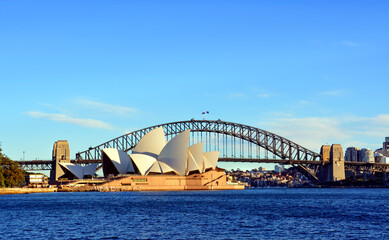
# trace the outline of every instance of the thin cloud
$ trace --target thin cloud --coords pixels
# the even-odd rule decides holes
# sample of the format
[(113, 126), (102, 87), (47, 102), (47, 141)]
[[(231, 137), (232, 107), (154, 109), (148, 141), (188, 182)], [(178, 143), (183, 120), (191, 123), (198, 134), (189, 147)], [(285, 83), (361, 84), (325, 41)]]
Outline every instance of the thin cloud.
[(344, 45), (351, 47), (358, 47), (360, 44), (356, 42), (350, 41), (342, 41), (341, 43)]
[(77, 103), (84, 106), (97, 109), (101, 111), (111, 113), (117, 115), (121, 115), (134, 114), (138, 112), (139, 111), (135, 108), (128, 107), (124, 106), (117, 105), (113, 105), (105, 103), (97, 102), (84, 99), (81, 99), (77, 100)]
[(105, 122), (99, 120), (91, 119), (85, 119), (73, 118), (64, 114), (57, 114), (45, 113), (37, 111), (30, 111), (26, 113), (29, 117), (46, 119), (58, 122), (68, 123), (74, 125), (75, 125), (92, 128), (107, 129), (113, 129), (113, 126)]
[(348, 135), (343, 132), (340, 123), (337, 119), (327, 118), (319, 118), (311, 117), (309, 118), (293, 118), (273, 119), (269, 122), (262, 122), (261, 125), (273, 132), (277, 134), (287, 138), (297, 143), (316, 151), (326, 142), (336, 139), (343, 140), (348, 138)]
[(382, 115), (378, 115), (370, 120), (373, 122), (371, 123), (376, 124), (382, 126), (389, 126), (389, 114), (380, 114)]

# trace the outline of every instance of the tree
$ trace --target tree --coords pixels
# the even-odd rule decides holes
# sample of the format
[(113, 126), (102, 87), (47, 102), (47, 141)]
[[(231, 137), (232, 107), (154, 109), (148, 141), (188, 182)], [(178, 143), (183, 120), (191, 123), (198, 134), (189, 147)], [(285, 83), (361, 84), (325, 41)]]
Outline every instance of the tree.
[(24, 172), (18, 163), (15, 162), (10, 159), (5, 155), (2, 154), (2, 150), (0, 147), (0, 187), (10, 187), (21, 186), (21, 185), (24, 180)]
[(3, 172), (3, 170), (1, 166), (0, 169), (0, 188), (5, 187), (4, 179)]

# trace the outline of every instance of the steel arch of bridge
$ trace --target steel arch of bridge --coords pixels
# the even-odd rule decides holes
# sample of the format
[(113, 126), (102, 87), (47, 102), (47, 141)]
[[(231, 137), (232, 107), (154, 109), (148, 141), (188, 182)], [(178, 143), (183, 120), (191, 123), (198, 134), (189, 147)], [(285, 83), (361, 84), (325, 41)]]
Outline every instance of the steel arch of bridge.
[[(166, 136), (171, 137), (186, 130), (190, 130), (193, 132), (204, 132), (221, 134), (244, 140), (255, 145), (257, 145), (271, 153), (279, 159), (269, 159), (269, 162), (275, 162), (286, 163), (304, 168), (304, 170), (309, 171), (315, 175), (316, 171), (313, 172), (307, 168), (313, 165), (318, 165), (322, 164), (321, 155), (278, 135), (261, 129), (246, 125), (218, 120), (193, 120), (167, 123), (149, 127), (126, 134), (111, 140), (95, 147), (76, 154), (76, 160), (92, 160), (101, 159), (101, 150), (104, 148), (116, 148), (127, 152), (134, 148), (140, 139), (150, 131), (159, 127), (163, 127)], [(222, 158), (218, 161), (239, 162), (255, 162), (255, 159), (241, 158), (234, 156), (229, 158)]]

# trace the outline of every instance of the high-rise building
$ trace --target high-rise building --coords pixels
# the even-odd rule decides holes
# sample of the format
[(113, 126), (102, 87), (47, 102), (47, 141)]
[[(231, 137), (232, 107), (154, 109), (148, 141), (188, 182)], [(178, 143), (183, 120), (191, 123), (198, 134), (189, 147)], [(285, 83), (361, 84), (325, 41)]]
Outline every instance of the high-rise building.
[(278, 173), (282, 173), (284, 170), (284, 166), (283, 165), (279, 166), (280, 165), (275, 165), (275, 172)]
[(375, 152), (381, 153), (383, 156), (388, 157), (389, 157), (389, 137), (385, 137), (385, 141), (383, 143), (383, 148), (377, 149)]
[(362, 148), (360, 152), (361, 154), (361, 161), (367, 163), (374, 163), (375, 161), (374, 157), (374, 153), (371, 149), (363, 148)]
[(350, 147), (346, 149), (345, 157), (345, 161), (352, 162), (358, 162), (362, 161), (360, 159), (360, 150), (362, 149), (355, 147)]
[(383, 142), (383, 149), (389, 149), (389, 137), (386, 137), (385, 140), (385, 142)]

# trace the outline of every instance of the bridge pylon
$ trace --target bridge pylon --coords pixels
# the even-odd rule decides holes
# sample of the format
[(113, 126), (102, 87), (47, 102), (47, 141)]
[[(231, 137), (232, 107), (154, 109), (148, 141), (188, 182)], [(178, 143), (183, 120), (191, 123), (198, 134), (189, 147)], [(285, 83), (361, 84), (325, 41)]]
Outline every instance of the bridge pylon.
[(54, 143), (52, 155), (53, 164), (52, 162), (52, 168), (50, 172), (50, 182), (56, 182), (64, 173), (59, 164), (60, 162), (65, 163), (70, 163), (70, 151), (69, 144), (67, 140), (58, 140), (58, 141)]
[(344, 156), (341, 144), (332, 144), (332, 146), (326, 145), (322, 145), (320, 153), (322, 157), (323, 163), (319, 169), (319, 180), (322, 182), (333, 182), (343, 180), (345, 179), (345, 167)]

